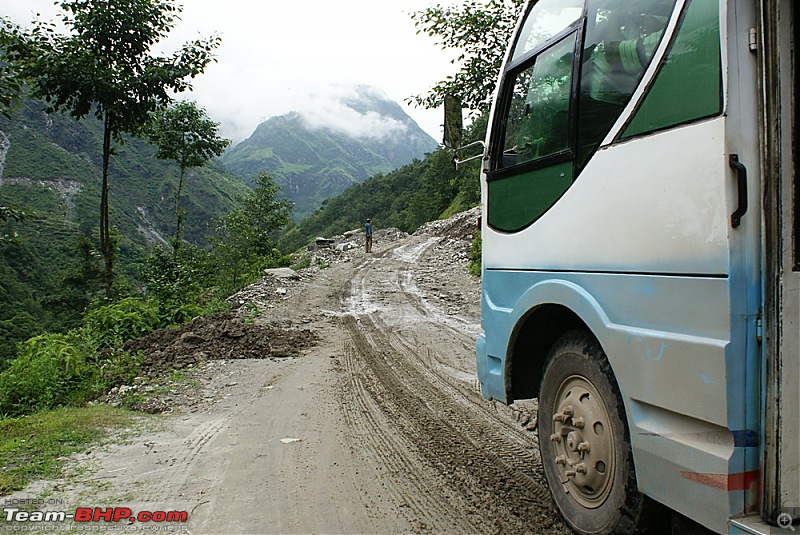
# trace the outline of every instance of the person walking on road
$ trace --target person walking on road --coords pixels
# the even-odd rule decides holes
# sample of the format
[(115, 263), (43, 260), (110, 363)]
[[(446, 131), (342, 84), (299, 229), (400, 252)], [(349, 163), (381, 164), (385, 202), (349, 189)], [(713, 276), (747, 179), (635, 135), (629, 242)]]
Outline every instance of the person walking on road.
[(367, 219), (364, 229), (365, 229), (365, 249), (366, 253), (371, 253), (372, 245), (372, 230), (371, 219)]

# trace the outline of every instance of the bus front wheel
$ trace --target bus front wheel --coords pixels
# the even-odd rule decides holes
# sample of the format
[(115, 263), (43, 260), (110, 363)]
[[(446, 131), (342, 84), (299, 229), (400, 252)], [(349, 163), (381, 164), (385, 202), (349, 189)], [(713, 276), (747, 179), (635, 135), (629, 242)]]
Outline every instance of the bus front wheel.
[(573, 331), (561, 336), (551, 349), (542, 379), (539, 401), (539, 446), (545, 474), (558, 510), (568, 525), (579, 534), (620, 534), (634, 532), (645, 499), (637, 488), (628, 428), (623, 403), (608, 360), (596, 339), (587, 332)]

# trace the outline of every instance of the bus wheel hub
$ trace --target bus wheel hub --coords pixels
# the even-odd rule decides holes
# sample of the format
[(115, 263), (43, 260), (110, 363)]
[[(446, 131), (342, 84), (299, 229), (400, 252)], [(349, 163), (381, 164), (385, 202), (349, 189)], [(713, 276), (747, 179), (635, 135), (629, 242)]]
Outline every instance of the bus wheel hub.
[(610, 427), (608, 411), (601, 397), (592, 383), (580, 376), (571, 376), (562, 383), (557, 396), (557, 409), (553, 417), (553, 432), (549, 439), (554, 443), (555, 456), (554, 461), (561, 474), (561, 481), (568, 493), (581, 505), (588, 508), (598, 508), (607, 498), (613, 485), (615, 462), (615, 447), (613, 434)]

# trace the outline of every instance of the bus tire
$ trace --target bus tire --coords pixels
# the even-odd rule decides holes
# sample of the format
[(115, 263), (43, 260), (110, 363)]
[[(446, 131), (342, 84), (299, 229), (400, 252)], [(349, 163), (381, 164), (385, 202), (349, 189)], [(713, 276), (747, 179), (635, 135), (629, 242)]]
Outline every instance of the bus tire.
[(556, 506), (563, 519), (576, 532), (582, 534), (625, 534), (634, 532), (644, 504), (644, 497), (638, 490), (625, 410), (610, 364), (598, 342), (591, 334), (583, 331), (572, 331), (561, 336), (551, 348), (542, 380), (538, 407), (539, 445), (544, 471)]

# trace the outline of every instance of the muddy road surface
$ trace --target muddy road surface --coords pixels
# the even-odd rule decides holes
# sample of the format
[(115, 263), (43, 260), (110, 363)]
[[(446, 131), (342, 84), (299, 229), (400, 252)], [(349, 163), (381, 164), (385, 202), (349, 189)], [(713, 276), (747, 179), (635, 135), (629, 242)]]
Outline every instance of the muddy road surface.
[(474, 360), (474, 341), (479, 329), (478, 282), (466, 273), (465, 240), (434, 234), (419, 234), (376, 243), (371, 255), (352, 250), (349, 261), (330, 264), (299, 281), (271, 282), (260, 294), (279, 294), (280, 300), (250, 302), (251, 295), (260, 295), (257, 286), (242, 294), (239, 311), (248, 325), (314, 335), (311, 346), (262, 359), (242, 358), (195, 359), (193, 382), (175, 395), (169, 413), (125, 439), (76, 458), (79, 474), (63, 481), (40, 483), (39, 492), (64, 500), (68, 507), (127, 507), (134, 511), (187, 511), (188, 521), (171, 526), (183, 533), (567, 533), (552, 509), (540, 466), (532, 407), (507, 407), (483, 400), (478, 390)]

